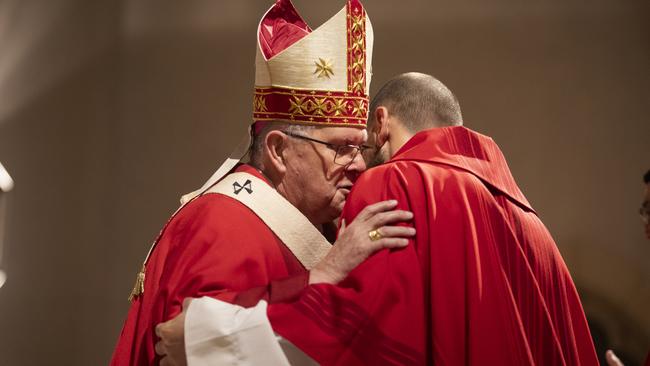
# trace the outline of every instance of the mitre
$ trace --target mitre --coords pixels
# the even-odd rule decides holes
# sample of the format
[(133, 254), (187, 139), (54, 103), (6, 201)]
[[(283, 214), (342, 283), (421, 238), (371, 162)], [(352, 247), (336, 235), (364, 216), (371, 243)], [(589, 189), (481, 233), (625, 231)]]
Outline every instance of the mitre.
[(365, 128), (368, 114), (368, 93), (371, 77), (371, 64), (373, 40), (372, 26), (361, 3), (357, 0), (349, 0), (345, 7), (319, 27), (313, 31), (299, 15), (290, 0), (278, 0), (261, 19), (258, 29), (253, 117), (254, 122), (273, 121), (325, 126), (351, 126)]

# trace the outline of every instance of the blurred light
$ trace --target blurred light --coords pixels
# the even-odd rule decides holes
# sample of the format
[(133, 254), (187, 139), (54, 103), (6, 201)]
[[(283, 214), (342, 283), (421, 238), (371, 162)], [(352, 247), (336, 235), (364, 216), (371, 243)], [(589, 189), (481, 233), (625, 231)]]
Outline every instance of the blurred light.
[(11, 191), (14, 185), (14, 182), (9, 174), (2, 164), (0, 162), (0, 192), (7, 192)]
[(70, 21), (69, 16), (80, 2), (73, 0), (44, 1), (0, 0), (0, 102), (0, 124), (4, 123), (43, 93), (65, 78), (87, 60), (86, 56), (90, 51), (92, 42), (79, 43), (82, 37), (74, 37), (85, 29), (78, 25), (86, 23)]
[(7, 277), (4, 271), (0, 270), (0, 288), (2, 288), (6, 281)]

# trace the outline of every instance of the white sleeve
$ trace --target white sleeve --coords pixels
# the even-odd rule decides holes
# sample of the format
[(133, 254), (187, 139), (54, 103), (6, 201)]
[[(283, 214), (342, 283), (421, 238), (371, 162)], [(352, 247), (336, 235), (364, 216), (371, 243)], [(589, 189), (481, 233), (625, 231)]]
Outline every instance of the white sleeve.
[[(262, 300), (255, 306), (251, 308), (245, 308), (208, 297), (203, 297), (198, 299), (193, 299), (187, 307), (185, 322), (185, 343), (188, 366), (202, 366), (225, 365), (250, 366), (262, 365), (275, 366), (288, 366), (317, 365), (314, 361), (290, 343), (283, 339), (279, 340), (273, 332), (266, 313), (268, 304)], [(283, 348), (288, 352), (286, 356)]]

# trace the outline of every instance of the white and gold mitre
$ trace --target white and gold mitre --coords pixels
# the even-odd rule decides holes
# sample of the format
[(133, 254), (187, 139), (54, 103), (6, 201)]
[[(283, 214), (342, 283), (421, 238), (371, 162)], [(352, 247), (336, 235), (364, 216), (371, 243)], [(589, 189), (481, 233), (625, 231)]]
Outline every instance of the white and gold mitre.
[(253, 122), (274, 121), (323, 126), (348, 126), (365, 128), (367, 122), (369, 101), (368, 94), (371, 77), (371, 64), (373, 40), (372, 26), (361, 3), (357, 0), (349, 0), (344, 8), (313, 32), (297, 12), (290, 0), (278, 0), (261, 19), (258, 29)]

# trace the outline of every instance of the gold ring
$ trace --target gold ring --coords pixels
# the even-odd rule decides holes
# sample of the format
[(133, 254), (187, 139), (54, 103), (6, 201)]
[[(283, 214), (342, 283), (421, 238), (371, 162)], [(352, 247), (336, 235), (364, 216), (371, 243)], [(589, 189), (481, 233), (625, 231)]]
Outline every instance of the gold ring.
[(382, 238), (382, 236), (379, 232), (378, 229), (376, 229), (368, 232), (368, 235), (371, 241), (376, 241)]

